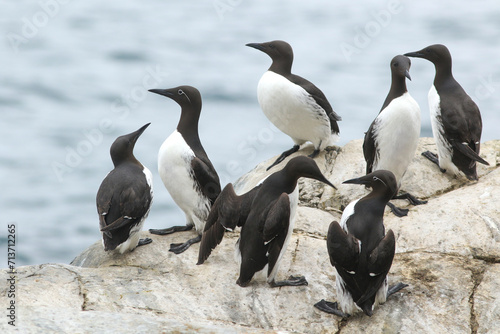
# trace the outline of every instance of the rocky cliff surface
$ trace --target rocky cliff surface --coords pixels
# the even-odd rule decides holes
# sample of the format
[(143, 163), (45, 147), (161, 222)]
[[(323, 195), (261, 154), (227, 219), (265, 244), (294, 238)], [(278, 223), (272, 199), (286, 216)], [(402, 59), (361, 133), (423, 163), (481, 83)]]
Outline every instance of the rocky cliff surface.
[[(170, 242), (185, 241), (187, 232), (166, 236), (144, 235), (153, 239), (153, 243), (123, 255), (104, 253), (100, 240), (75, 258), (71, 264), (45, 264), (17, 268), (18, 329), (23, 333), (83, 332), (150, 333), (162, 332), (199, 333), (272, 333), (276, 332), (329, 333), (500, 333), (500, 206), (497, 201), (500, 197), (500, 140), (483, 143), (481, 154), (491, 166), (478, 165), (479, 182), (471, 182), (463, 177), (456, 178), (440, 172), (438, 168), (419, 155), (424, 150), (436, 151), (432, 139), (422, 138), (416, 156), (402, 182), (402, 189), (429, 201), (426, 205), (411, 207), (407, 217), (399, 218), (386, 209), (385, 227), (394, 231), (396, 238), (396, 256), (389, 275), (390, 283), (403, 282), (410, 285), (375, 310), (372, 318), (360, 314), (344, 319), (318, 311), (312, 306), (321, 299), (336, 300), (334, 268), (329, 263), (325, 239), (328, 226), (332, 220), (339, 220), (343, 209), (350, 201), (363, 195), (367, 191), (361, 186), (340, 184), (345, 180), (365, 174), (361, 139), (348, 143), (345, 147), (321, 153), (316, 161), (327, 177), (338, 189), (333, 189), (313, 180), (300, 180), (300, 203), (294, 233), (278, 274), (278, 279), (298, 274), (306, 276), (310, 286), (270, 288), (264, 279), (254, 279), (248, 288), (242, 288), (235, 284), (239, 269), (233, 255), (238, 232), (228, 233), (204, 265), (196, 266), (198, 244), (179, 255), (168, 252)], [(264, 170), (274, 158), (261, 164), (234, 184), (239, 193), (248, 190), (267, 174)], [(4, 319), (0, 324), (2, 333), (12, 329)], [(1, 270), (0, 278), (3, 283), (8, 277), (7, 270)], [(310, 154), (313, 148), (307, 148), (295, 154)], [(406, 207), (407, 201), (393, 201), (397, 206)], [(6, 296), (6, 288), (1, 285), (1, 295)]]

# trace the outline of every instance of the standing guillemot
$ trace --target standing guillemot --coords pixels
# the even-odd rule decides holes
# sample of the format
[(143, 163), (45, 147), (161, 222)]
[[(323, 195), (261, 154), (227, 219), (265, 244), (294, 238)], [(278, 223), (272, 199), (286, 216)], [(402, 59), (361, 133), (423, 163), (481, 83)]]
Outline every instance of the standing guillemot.
[(239, 239), (236, 244), (236, 254), (240, 263), (240, 274), (236, 283), (244, 288), (249, 284), (255, 273), (267, 270), (267, 281), (272, 287), (308, 285), (304, 276), (295, 277), (291, 275), (288, 280), (280, 281), (275, 281), (277, 271), (293, 230), (296, 209), (298, 202), (298, 191), (297, 182), (300, 177), (312, 178), (334, 187), (323, 175), (314, 161), (310, 157), (300, 156), (290, 160), (283, 169), (270, 175), (257, 186), (245, 194), (237, 196), (231, 183), (226, 186), (214, 204), (207, 220), (200, 247), (198, 264), (202, 264), (209, 256), (212, 250), (221, 242), (223, 232), (219, 235), (220, 226), (233, 231), (236, 226), (242, 227)]
[(152, 242), (151, 238), (139, 239), (139, 233), (149, 213), (153, 198), (152, 173), (136, 159), (133, 153), (134, 146), (138, 138), (150, 124), (150, 122), (134, 132), (118, 137), (111, 146), (110, 153), (114, 166), (102, 182), (98, 191), (96, 198), (97, 209), (99, 217), (99, 224), (103, 239), (104, 251), (117, 250), (122, 254), (127, 250), (131, 251), (137, 247), (148, 244)]
[(152, 89), (148, 91), (165, 96), (177, 102), (181, 107), (181, 116), (176, 130), (163, 142), (158, 155), (158, 168), (160, 176), (165, 186), (175, 202), (184, 212), (186, 216), (186, 226), (175, 226), (164, 229), (149, 229), (150, 233), (162, 235), (173, 233), (179, 231), (187, 231), (195, 227), (198, 236), (180, 244), (171, 244), (170, 251), (179, 254), (189, 248), (191, 244), (199, 242), (211, 207), (220, 192), (220, 183), (218, 175), (207, 155), (201, 143), (198, 133), (198, 124), (202, 106), (202, 101), (200, 93), (196, 88), (189, 86), (181, 86), (169, 89)]
[(448, 49), (445, 45), (435, 44), (416, 52), (405, 53), (405, 56), (423, 58), (429, 60), (434, 64), (436, 72), (433, 85), (428, 94), (428, 98), (433, 134), (438, 150), (438, 155), (428, 151), (421, 154), (439, 166), (442, 172), (449, 171), (455, 175), (462, 171), (469, 180), (477, 180), (476, 161), (489, 166), (489, 163), (479, 156), (482, 127), (482, 122), (479, 108), (454, 78), (452, 74), (452, 58)]
[(345, 181), (342, 183), (362, 184), (372, 188), (372, 192), (363, 198), (351, 202), (345, 209), (342, 215), (340, 225), (335, 221), (330, 224), (327, 239), (327, 246), (331, 264), (336, 268), (336, 285), (338, 304), (323, 300), (313, 305), (322, 311), (344, 317), (362, 311), (370, 317), (373, 313), (373, 308), (378, 304), (383, 304), (389, 296), (390, 296), (408, 285), (400, 283), (388, 289), (387, 275), (391, 267), (395, 252), (395, 238), (391, 229), (386, 234), (383, 222), (384, 208), (397, 191), (397, 181), (392, 171), (378, 170), (362, 177)]
[(342, 119), (333, 110), (323, 92), (312, 83), (302, 77), (292, 74), (291, 69), (293, 61), (293, 50), (287, 42), (277, 40), (265, 43), (250, 43), (245, 45), (262, 51), (271, 57), (272, 64), (259, 81), (257, 91), (259, 104), (267, 118), (280, 130), (291, 137), (295, 144), (292, 149), (285, 151), (267, 170), (276, 165), (298, 150), (302, 144), (308, 141), (312, 142), (314, 146), (314, 151), (309, 157), (314, 158), (320, 151), (333, 144), (339, 139), (339, 128), (337, 122)]
[[(390, 90), (378, 115), (372, 123), (365, 135), (363, 146), (363, 151), (366, 162), (366, 174), (379, 170), (389, 170), (396, 176), (398, 190), (401, 186), (401, 181), (407, 169), (415, 154), (417, 148), (421, 125), (420, 116), (420, 109), (417, 103), (410, 95), (407, 89), (405, 78), (411, 79), (409, 72), (411, 64), (410, 59), (402, 55), (398, 55), (392, 59), (390, 64), (392, 79)], [(424, 202), (407, 193), (393, 197), (399, 199), (406, 198), (414, 205), (424, 204)], [(392, 203), (388, 203), (393, 213), (399, 217), (407, 215), (408, 210), (395, 207)]]

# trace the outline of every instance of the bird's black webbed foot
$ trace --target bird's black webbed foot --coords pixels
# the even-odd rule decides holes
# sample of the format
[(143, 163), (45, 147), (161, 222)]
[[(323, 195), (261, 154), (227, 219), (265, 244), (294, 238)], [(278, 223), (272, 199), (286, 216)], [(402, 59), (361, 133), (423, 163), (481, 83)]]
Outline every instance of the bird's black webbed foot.
[(319, 149), (315, 149), (312, 154), (311, 154), (307, 157), (313, 158), (313, 159), (318, 155), (320, 151)]
[(345, 318), (349, 317), (349, 314), (347, 314), (338, 309), (338, 303), (336, 302), (329, 302), (322, 299), (322, 300), (318, 302), (313, 306), (320, 310), (327, 313), (332, 314)]
[(303, 276), (290, 276), (287, 280), (279, 281), (273, 281), (269, 283), (271, 287), (275, 287), (290, 286), (299, 286), (308, 285), (308, 283), (305, 277)]
[(404, 193), (404, 194), (397, 195), (392, 198), (395, 199), (407, 199), (410, 203), (410, 204), (415, 206), (418, 205), (426, 204), (427, 202), (428, 201), (418, 199), (414, 196), (408, 193)]
[(170, 244), (170, 249), (168, 250), (176, 254), (179, 254), (183, 252), (189, 248), (192, 244), (197, 243), (201, 241), (201, 235), (198, 235), (197, 237), (190, 239), (183, 243), (174, 243)]
[(300, 147), (299, 145), (294, 145), (292, 148), (282, 153), (275, 162), (266, 169), (266, 171), (267, 171), (284, 160), (285, 158), (294, 153), (298, 151)]
[(429, 151), (424, 151), (426, 152), (422, 152), (422, 156), (426, 157), (429, 160), (438, 166), (440, 169), (441, 172), (444, 173), (446, 172), (446, 170), (439, 167), (439, 163), (438, 155)]
[(149, 229), (149, 231), (151, 234), (162, 235), (166, 235), (171, 234), (176, 232), (187, 231), (191, 230), (193, 227), (193, 225), (186, 225), (184, 226), (174, 226), (169, 228), (161, 229)]
[(409, 211), (408, 209), (404, 209), (396, 207), (395, 205), (389, 202), (388, 201), (387, 206), (389, 206), (394, 215), (395, 215), (398, 217), (402, 217), (407, 216)]
[(389, 287), (387, 294), (387, 298), (388, 298), (392, 295), (398, 292), (404, 288), (409, 286), (408, 284), (402, 283), (401, 282)]
[(142, 238), (144, 239), (139, 239), (137, 246), (137, 247), (145, 245), (152, 243), (152, 239), (148, 238)]

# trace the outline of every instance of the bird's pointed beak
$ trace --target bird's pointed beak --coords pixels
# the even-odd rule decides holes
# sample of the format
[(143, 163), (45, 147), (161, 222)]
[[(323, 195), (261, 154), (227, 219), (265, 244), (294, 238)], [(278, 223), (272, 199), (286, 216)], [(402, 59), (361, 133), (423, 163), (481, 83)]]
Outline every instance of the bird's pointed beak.
[(405, 76), (411, 81), (412, 80), (410, 74), (408, 70), (405, 70)]
[(132, 133), (131, 134), (131, 138), (134, 143), (137, 141), (137, 140), (151, 123), (147, 123), (139, 129)]
[(368, 181), (365, 174), (365, 176), (357, 178), (350, 179), (343, 182), (343, 184), (366, 184)]
[(139, 137), (146, 129), (147, 128), (148, 128), (151, 123), (148, 123), (146, 124), (136, 131), (137, 137)]
[(170, 91), (170, 89), (149, 89), (148, 91), (153, 93), (165, 96), (170, 98), (175, 95)]
[(264, 46), (260, 43), (250, 43), (246, 44), (246, 46), (254, 48), (261, 51), (264, 51)]
[(326, 184), (334, 188), (335, 189), (337, 189), (331, 182), (322, 175), (319, 179), (318, 177), (317, 180)]
[(405, 53), (404, 56), (411, 57), (423, 58), (423, 53), (420, 51), (417, 51), (413, 52)]

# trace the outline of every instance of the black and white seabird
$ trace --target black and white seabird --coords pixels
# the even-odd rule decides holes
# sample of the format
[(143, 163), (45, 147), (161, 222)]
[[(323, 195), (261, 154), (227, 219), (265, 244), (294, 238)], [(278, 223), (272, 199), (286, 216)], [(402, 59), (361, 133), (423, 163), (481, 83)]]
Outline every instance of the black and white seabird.
[(149, 213), (153, 198), (152, 173), (136, 159), (133, 153), (134, 146), (138, 138), (150, 124), (150, 122), (134, 132), (118, 137), (111, 146), (110, 153), (114, 166), (102, 182), (97, 194), (96, 199), (100, 230), (102, 232), (104, 251), (118, 250), (122, 254), (128, 250), (132, 251), (138, 246), (149, 244), (153, 241), (149, 238), (139, 239), (139, 233)]
[(314, 151), (309, 157), (314, 158), (320, 151), (334, 144), (339, 138), (339, 128), (337, 122), (342, 119), (333, 110), (323, 92), (312, 83), (301, 77), (290, 73), (293, 61), (293, 51), (290, 45), (283, 41), (278, 40), (264, 43), (250, 43), (245, 45), (262, 51), (271, 57), (272, 64), (259, 81), (257, 91), (259, 104), (267, 118), (280, 130), (291, 137), (295, 144), (292, 149), (285, 151), (268, 169), (283, 161), (286, 157), (299, 150), (300, 145), (308, 141), (312, 142), (314, 146)]
[(179, 231), (188, 231), (194, 227), (198, 235), (182, 244), (171, 244), (170, 251), (179, 254), (189, 248), (191, 244), (199, 242), (211, 207), (220, 192), (220, 183), (218, 175), (207, 155), (201, 143), (198, 132), (198, 124), (202, 106), (202, 101), (200, 93), (196, 88), (189, 86), (181, 86), (169, 89), (152, 89), (148, 91), (165, 96), (177, 102), (181, 107), (181, 116), (177, 128), (163, 143), (158, 153), (158, 168), (160, 176), (165, 186), (175, 202), (184, 212), (186, 216), (186, 226), (175, 226), (164, 229), (150, 229), (150, 233), (162, 235), (173, 233)]
[(408, 285), (400, 283), (388, 289), (387, 275), (391, 267), (395, 252), (395, 236), (391, 229), (386, 234), (383, 222), (384, 208), (397, 191), (397, 182), (393, 173), (385, 170), (377, 170), (365, 176), (345, 181), (342, 183), (361, 184), (372, 188), (372, 192), (360, 199), (351, 202), (345, 209), (342, 215), (340, 225), (335, 221), (330, 224), (327, 239), (327, 246), (331, 264), (336, 268), (336, 287), (338, 302), (333, 303), (322, 300), (314, 306), (323, 311), (345, 317), (359, 311), (363, 311), (368, 316), (372, 315), (374, 306), (385, 303), (387, 297)]
[(222, 240), (224, 230), (219, 227), (223, 225), (224, 229), (233, 230), (238, 226), (242, 227), (239, 239), (236, 244), (236, 254), (240, 264), (240, 274), (236, 283), (244, 288), (249, 284), (255, 273), (260, 272), (267, 273), (267, 282), (273, 287), (307, 285), (307, 280), (302, 276), (297, 277), (291, 276), (285, 281), (275, 281), (277, 271), (293, 230), (298, 199), (298, 189), (297, 182), (300, 177), (312, 178), (334, 187), (323, 175), (314, 161), (310, 158), (301, 155), (290, 160), (283, 169), (272, 174), (250, 191), (240, 196), (236, 195), (232, 184), (228, 184), (221, 193), (213, 206), (207, 221), (200, 248), (198, 264), (202, 264), (209, 256), (211, 252)]
[[(366, 174), (379, 170), (389, 170), (396, 176), (398, 190), (401, 186), (401, 181), (407, 169), (415, 154), (420, 134), (421, 123), (419, 106), (409, 93), (406, 86), (406, 78), (411, 79), (409, 72), (411, 64), (410, 59), (401, 55), (393, 57), (390, 64), (392, 79), (390, 90), (378, 115), (372, 123), (365, 135), (363, 146), (363, 151), (366, 162)], [(406, 198), (414, 205), (425, 204), (410, 194), (402, 194), (394, 198)], [(397, 216), (405, 216), (408, 211), (395, 207), (390, 201), (388, 204)]]
[(428, 98), (433, 134), (438, 150), (438, 155), (428, 151), (421, 154), (439, 166), (442, 172), (448, 171), (455, 175), (462, 171), (469, 180), (477, 180), (476, 161), (489, 166), (489, 163), (479, 156), (482, 127), (482, 122), (479, 109), (475, 103), (455, 79), (452, 74), (452, 60), (450, 52), (446, 46), (439, 44), (435, 44), (416, 52), (405, 53), (406, 56), (427, 59), (433, 63), (436, 71), (433, 85), (428, 94)]

